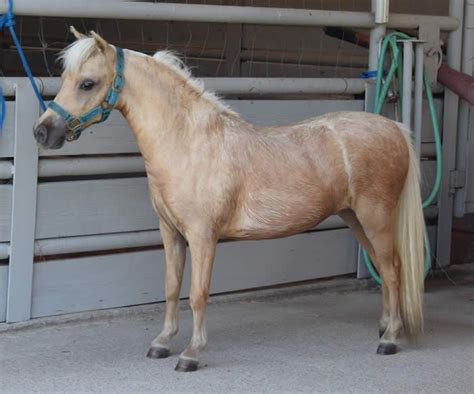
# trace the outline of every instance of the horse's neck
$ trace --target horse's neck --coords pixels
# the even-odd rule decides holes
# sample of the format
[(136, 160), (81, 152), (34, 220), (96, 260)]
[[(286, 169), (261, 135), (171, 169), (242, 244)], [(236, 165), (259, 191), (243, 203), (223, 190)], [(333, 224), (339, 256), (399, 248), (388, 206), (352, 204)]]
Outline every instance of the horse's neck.
[(120, 109), (127, 120), (135, 135), (140, 149), (146, 161), (150, 161), (153, 157), (162, 156), (167, 151), (173, 149), (175, 156), (185, 152), (186, 145), (191, 141), (195, 143), (206, 136), (210, 128), (219, 127), (219, 119), (221, 115), (219, 109), (197, 94), (178, 76), (164, 66), (156, 63), (153, 58), (132, 54), (126, 58), (124, 77), (125, 82)]

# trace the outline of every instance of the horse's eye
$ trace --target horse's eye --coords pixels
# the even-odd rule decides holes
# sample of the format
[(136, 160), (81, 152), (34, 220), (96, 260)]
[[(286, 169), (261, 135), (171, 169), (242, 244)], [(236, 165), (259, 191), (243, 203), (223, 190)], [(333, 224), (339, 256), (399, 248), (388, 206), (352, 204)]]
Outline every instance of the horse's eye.
[(95, 84), (94, 81), (90, 80), (91, 79), (87, 79), (83, 81), (80, 86), (80, 89), (83, 90), (87, 91), (92, 89), (93, 88)]

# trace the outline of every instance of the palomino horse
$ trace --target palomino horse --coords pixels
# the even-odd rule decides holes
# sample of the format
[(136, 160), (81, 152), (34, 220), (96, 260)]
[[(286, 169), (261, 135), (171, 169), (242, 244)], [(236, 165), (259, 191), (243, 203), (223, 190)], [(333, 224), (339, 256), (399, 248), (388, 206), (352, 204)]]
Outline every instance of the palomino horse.
[(176, 57), (168, 52), (158, 52), (153, 57), (112, 46), (94, 32), (88, 38), (74, 31), (78, 39), (62, 53), (64, 69), (62, 86), (52, 106), (40, 117), (34, 128), (35, 137), (42, 148), (61, 148), (66, 140), (75, 140), (86, 126), (104, 120), (113, 108), (118, 109), (128, 121), (144, 158), (152, 204), (160, 218), (160, 229), (166, 254), (166, 310), (162, 332), (152, 343), (148, 356), (152, 358), (168, 357), (171, 339), (178, 332), (178, 305), (187, 241), (192, 257), (190, 300), (193, 316), (193, 331), (190, 343), (180, 356), (176, 371), (197, 370), (199, 353), (207, 343), (205, 315), (216, 245), (219, 239), (266, 239), (288, 236), (310, 229), (333, 213), (342, 217), (371, 257), (383, 280), (383, 310), (379, 325), (381, 336), (377, 354), (392, 354), (396, 352), (397, 337), (403, 326), (409, 337), (415, 337), (422, 329), (423, 257), (424, 221), (420, 196), (418, 163), (412, 148), (408, 132), (401, 125), (381, 116), (360, 112), (336, 112), (290, 125), (275, 127), (255, 127), (245, 121), (213, 95), (205, 91)]

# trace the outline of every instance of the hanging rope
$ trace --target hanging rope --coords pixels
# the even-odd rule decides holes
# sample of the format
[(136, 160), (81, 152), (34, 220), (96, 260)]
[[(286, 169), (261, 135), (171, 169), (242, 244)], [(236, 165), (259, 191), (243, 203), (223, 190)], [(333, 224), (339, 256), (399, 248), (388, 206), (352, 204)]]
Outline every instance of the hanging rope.
[[(13, 0), (8, 0), (8, 8), (6, 14), (0, 15), (0, 30), (7, 28), (11, 36), (20, 57), (22, 64), (24, 70), (28, 77), (35, 94), (43, 111), (47, 110), (43, 100), (32, 74), (26, 58), (23, 51), (20, 43), (17, 36), (14, 28), (15, 24), (15, 16), (13, 12)], [(5, 99), (0, 85), (0, 131), (2, 127), (5, 117), (5, 112), (6, 110)]]

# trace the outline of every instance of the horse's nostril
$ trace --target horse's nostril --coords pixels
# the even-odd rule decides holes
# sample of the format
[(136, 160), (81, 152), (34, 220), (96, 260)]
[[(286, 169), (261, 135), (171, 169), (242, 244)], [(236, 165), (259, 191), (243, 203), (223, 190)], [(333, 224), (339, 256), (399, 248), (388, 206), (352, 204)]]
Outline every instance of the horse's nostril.
[(47, 139), (47, 130), (46, 126), (42, 125), (39, 125), (34, 131), (35, 139), (40, 143), (45, 143)]

